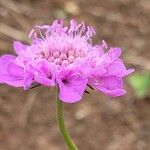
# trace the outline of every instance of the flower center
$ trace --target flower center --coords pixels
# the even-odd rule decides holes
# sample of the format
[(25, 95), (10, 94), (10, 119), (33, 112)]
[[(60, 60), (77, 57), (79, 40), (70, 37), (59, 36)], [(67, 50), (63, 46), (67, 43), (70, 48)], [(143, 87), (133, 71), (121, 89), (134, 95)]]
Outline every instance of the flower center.
[(85, 52), (81, 50), (80, 51), (76, 51), (70, 50), (66, 52), (62, 51), (64, 52), (56, 51), (52, 52), (51, 54), (47, 51), (41, 51), (40, 54), (37, 55), (41, 58), (44, 58), (48, 60), (50, 62), (56, 64), (54, 65), (63, 66), (67, 66), (73, 63), (76, 59), (83, 58), (85, 56)]

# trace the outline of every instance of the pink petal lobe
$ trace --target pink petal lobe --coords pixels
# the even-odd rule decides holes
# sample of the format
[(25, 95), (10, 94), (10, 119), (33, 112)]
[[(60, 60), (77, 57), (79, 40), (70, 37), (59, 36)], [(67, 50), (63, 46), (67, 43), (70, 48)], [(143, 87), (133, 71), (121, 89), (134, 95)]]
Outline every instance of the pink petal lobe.
[(17, 65), (13, 62), (12, 62), (8, 64), (7, 69), (8, 72), (10, 76), (15, 77), (19, 79), (23, 78), (24, 76), (24, 72), (23, 68)]
[(26, 51), (27, 46), (23, 44), (19, 41), (15, 41), (13, 44), (14, 49), (16, 53), (16, 54), (20, 54), (24, 52), (25, 49)]
[(68, 103), (72, 103), (80, 101), (85, 90), (87, 83), (87, 79), (82, 77), (78, 74), (74, 74), (70, 76), (67, 79), (58, 81), (59, 89), (60, 90), (59, 95), (60, 100), (61, 100)]
[(123, 86), (123, 83), (122, 78), (115, 76), (110, 76), (106, 77), (101, 77), (94, 80), (92, 78), (90, 84), (91, 85), (97, 89), (98, 91), (102, 92), (107, 95), (110, 96), (115, 97), (120, 96), (125, 94), (126, 92), (123, 88), (122, 90)]
[(115, 75), (117, 76), (120, 77), (126, 76), (132, 73), (133, 71), (134, 73), (134, 69), (129, 69), (127, 70), (122, 60), (118, 59), (116, 60), (111, 64), (107, 67), (107, 69), (108, 73), (107, 73), (109, 76), (112, 75), (110, 76)]
[(23, 89), (25, 90), (29, 89), (33, 81), (33, 75), (32, 74), (28, 74), (25, 78), (23, 84)]
[(1, 76), (3, 76), (7, 74), (8, 74), (7, 69), (7, 65), (8, 67), (9, 62), (15, 59), (15, 56), (11, 55), (3, 55), (0, 59), (0, 79), (1, 81)]
[(121, 96), (127, 93), (126, 92), (124, 89), (118, 89), (110, 90), (106, 88), (102, 87), (101, 87), (97, 90), (99, 90), (105, 94), (112, 97), (116, 97)]
[(123, 75), (126, 76), (134, 72), (136, 70), (134, 69), (129, 69), (125, 71), (127, 72)]
[(17, 87), (22, 87), (24, 84), (24, 80), (23, 75), (24, 77), (23, 69), (14, 63), (15, 57), (16, 56), (10, 55), (5, 55), (1, 57), (0, 60), (0, 83), (5, 83), (12, 86)]
[(53, 80), (46, 78), (48, 77), (38, 75), (36, 76), (34, 76), (34, 80), (38, 82), (39, 84), (44, 85), (50, 87), (48, 86), (53, 86), (54, 84)]
[(99, 79), (100, 83), (100, 86), (105, 87), (108, 89), (113, 90), (113, 89), (122, 88), (123, 87), (123, 83), (122, 79), (116, 76), (111, 76), (107, 77), (103, 77)]
[(123, 61), (117, 60), (115, 61), (107, 67), (108, 73), (110, 75), (115, 75), (120, 76), (124, 74), (125, 74), (126, 70), (126, 69), (123, 63), (121, 62)]
[(110, 50), (108, 52), (108, 56), (113, 60), (118, 59), (116, 58), (120, 57), (121, 53), (121, 48), (114, 47), (110, 48)]

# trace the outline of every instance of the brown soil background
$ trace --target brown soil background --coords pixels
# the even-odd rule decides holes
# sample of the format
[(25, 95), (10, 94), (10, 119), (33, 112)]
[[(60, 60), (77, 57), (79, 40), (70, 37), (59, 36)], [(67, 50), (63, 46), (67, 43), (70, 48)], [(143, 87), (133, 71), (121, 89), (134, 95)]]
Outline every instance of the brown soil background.
[[(136, 72), (145, 72), (150, 70), (150, 0), (78, 0), (74, 1), (64, 0), (0, 0), (0, 54), (9, 53), (13, 53), (12, 48), (12, 42), (15, 40), (20, 40), (28, 43), (27, 36), (31, 28), (36, 24), (50, 23), (56, 18), (64, 18), (67, 23), (70, 18), (75, 18), (80, 21), (83, 20), (88, 24), (94, 26), (97, 32), (95, 42), (105, 40), (112, 46), (117, 46), (123, 48), (123, 56), (128, 66), (136, 68)], [(79, 103), (71, 104), (64, 104), (65, 119), (68, 128), (71, 134), (78, 146), (80, 150), (150, 150), (150, 95), (140, 100), (136, 98), (133, 90), (127, 83), (125, 86), (129, 93), (120, 98), (113, 99), (105, 96), (100, 93), (93, 92), (89, 95), (85, 94)], [(60, 136), (55, 117), (55, 89), (49, 89), (42, 87), (28, 91), (24, 91), (20, 89), (16, 89), (5, 85), (0, 85), (0, 150), (67, 150)]]

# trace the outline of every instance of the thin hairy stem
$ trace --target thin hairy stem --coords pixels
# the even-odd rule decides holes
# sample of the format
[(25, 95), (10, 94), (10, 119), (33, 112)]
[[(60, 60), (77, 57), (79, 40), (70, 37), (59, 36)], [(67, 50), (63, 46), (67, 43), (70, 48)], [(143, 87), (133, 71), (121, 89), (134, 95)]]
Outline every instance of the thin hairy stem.
[(62, 137), (64, 141), (68, 147), (69, 150), (78, 150), (78, 149), (71, 138), (68, 132), (68, 131), (65, 126), (63, 112), (63, 105), (62, 107), (63, 102), (58, 99), (56, 99), (56, 115), (58, 124)]

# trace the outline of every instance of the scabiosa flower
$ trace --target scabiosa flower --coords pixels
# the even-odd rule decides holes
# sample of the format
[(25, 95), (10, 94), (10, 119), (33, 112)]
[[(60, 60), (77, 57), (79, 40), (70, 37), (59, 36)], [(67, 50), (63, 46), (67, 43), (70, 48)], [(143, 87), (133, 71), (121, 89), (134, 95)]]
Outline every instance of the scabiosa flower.
[(94, 29), (92, 27), (86, 26), (84, 22), (78, 24), (76, 20), (71, 20), (69, 27), (64, 25), (63, 21), (55, 20), (52, 25), (36, 26), (30, 32), (29, 36), (32, 40), (31, 45), (25, 45), (18, 41), (14, 41), (14, 50), (17, 56), (9, 55), (3, 55), (0, 59), (0, 83), (5, 83), (12, 86), (17, 87), (22, 87), (26, 90), (32, 86), (37, 84), (42, 85), (49, 87), (56, 86), (59, 88), (59, 96), (60, 100), (70, 103), (76, 102), (80, 100), (85, 90), (87, 85), (95, 89), (108, 95), (113, 97), (120, 96), (127, 92), (123, 89), (123, 78), (134, 71), (132, 68), (127, 70), (122, 60), (119, 58), (121, 54), (121, 48), (112, 47), (108, 48), (107, 44), (102, 40), (102, 44), (94, 45), (92, 43), (92, 38), (95, 33)]

